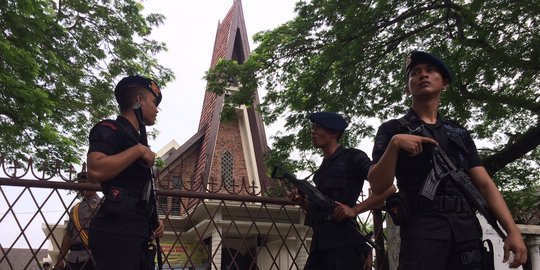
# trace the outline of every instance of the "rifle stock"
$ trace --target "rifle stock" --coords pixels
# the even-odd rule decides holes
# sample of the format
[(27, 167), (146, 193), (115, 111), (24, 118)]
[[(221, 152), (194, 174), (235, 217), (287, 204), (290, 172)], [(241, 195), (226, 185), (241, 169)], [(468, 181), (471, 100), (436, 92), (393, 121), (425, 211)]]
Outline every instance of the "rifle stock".
[[(151, 236), (155, 229), (159, 226), (159, 222), (158, 211), (156, 201), (156, 197), (154, 185), (154, 175), (150, 166), (146, 172), (147, 176), (147, 180), (145, 183), (141, 199), (146, 209), (145, 210), (150, 213), (150, 218), (152, 223), (151, 230)], [(140, 103), (136, 103), (133, 108), (134, 113), (137, 119), (138, 124), (140, 133), (140, 143), (147, 147), (148, 147), (148, 142), (146, 130), (146, 127), (143, 116), (142, 108)], [(162, 252), (159, 238), (155, 237), (156, 248), (155, 252), (157, 255), (158, 269), (161, 270), (163, 266), (162, 257)], [(152, 261), (151, 265), (151, 269), (154, 269), (153, 266), (154, 265), (153, 260), (155, 258), (151, 258)]]

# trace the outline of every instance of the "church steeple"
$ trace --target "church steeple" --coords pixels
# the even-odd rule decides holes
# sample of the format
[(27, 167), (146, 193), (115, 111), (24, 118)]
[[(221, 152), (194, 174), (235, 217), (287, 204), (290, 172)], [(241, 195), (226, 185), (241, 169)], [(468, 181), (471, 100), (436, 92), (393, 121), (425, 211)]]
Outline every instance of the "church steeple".
[[(193, 179), (203, 185), (207, 184), (211, 178), (213, 182), (219, 182), (231, 189), (237, 189), (243, 185), (251, 186), (253, 183), (259, 188), (267, 182), (266, 170), (263, 157), (268, 148), (261, 115), (256, 110), (260, 102), (256, 93), (253, 107), (247, 108), (243, 106), (236, 109), (236, 119), (231, 122), (222, 122), (220, 113), (223, 107), (225, 95), (217, 95), (212, 92), (206, 91), (201, 112), (198, 132), (201, 136), (200, 149), (193, 175)], [(250, 50), (241, 1), (235, 0), (232, 6), (222, 21), (218, 24), (210, 68), (214, 67), (221, 60), (234, 60), (241, 64), (248, 59)]]

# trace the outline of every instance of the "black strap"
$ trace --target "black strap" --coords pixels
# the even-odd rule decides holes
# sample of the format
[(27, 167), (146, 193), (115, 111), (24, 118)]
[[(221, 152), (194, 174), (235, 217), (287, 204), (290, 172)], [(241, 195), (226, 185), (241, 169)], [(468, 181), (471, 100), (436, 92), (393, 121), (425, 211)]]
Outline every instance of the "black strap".
[(140, 143), (140, 138), (137, 138), (133, 133), (129, 132), (128, 128), (123, 124), (119, 121), (115, 120), (107, 120), (113, 122), (116, 126), (120, 127), (120, 130), (128, 136), (130, 140), (136, 143)]
[[(484, 252), (483, 256), (484, 264), (483, 262), (484, 268), (486, 270), (493, 270), (495, 269), (494, 264), (494, 250), (493, 245), (490, 239), (487, 239), (482, 242), (483, 244)], [(486, 246), (487, 244), (487, 248)]]
[(424, 128), (423, 125), (421, 125), (414, 129), (415, 130), (411, 129), (412, 124), (411, 123), (406, 117), (407, 116), (403, 116), (397, 119), (397, 120), (400, 124), (400, 129), (402, 129), (406, 127), (408, 129), (408, 133), (411, 134), (419, 132)]
[(396, 120), (400, 123), (400, 127), (402, 128), (405, 127), (409, 127), (409, 129), (411, 125), (410, 121), (407, 120), (405, 116), (403, 116), (399, 118)]

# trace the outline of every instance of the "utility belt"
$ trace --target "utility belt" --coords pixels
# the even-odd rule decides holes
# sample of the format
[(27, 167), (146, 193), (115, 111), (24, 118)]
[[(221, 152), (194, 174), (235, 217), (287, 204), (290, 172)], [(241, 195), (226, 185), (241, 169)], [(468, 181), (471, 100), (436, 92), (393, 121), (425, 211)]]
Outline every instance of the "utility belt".
[(436, 195), (432, 202), (419, 196), (414, 196), (417, 198), (412, 200), (415, 205), (417, 206), (412, 209), (416, 209), (420, 212), (429, 212), (434, 211), (438, 212), (459, 213), (468, 212), (472, 212), (471, 208), (468, 202), (465, 198), (461, 196), (443, 195)]
[(391, 217), (395, 225), (399, 226), (408, 224), (414, 215), (414, 213), (436, 212), (449, 213), (473, 213), (473, 211), (465, 197), (458, 195), (436, 195), (432, 201), (426, 198), (420, 196), (404, 192), (398, 192), (391, 195), (386, 201), (386, 210)]
[(315, 227), (323, 223), (333, 220), (334, 218), (333, 212), (331, 212), (327, 210), (317, 206), (310, 205), (310, 208), (306, 215), (306, 216), (304, 224), (308, 226)]
[[(345, 229), (350, 232), (353, 230), (357, 231), (361, 239), (361, 243), (370, 248), (369, 251), (373, 248), (378, 248), (376, 244), (372, 241), (370, 237), (363, 234), (359, 229), (359, 225), (357, 219), (346, 219), (335, 223), (339, 223), (339, 230)], [(328, 225), (333, 226), (338, 224), (331, 225), (326, 223), (330, 223), (334, 220), (333, 216), (327, 212), (321, 212), (318, 219), (316, 220), (314, 225), (311, 225), (312, 229), (315, 234), (318, 234), (325, 231), (329, 229)], [(351, 239), (356, 239), (356, 235), (350, 235), (348, 236), (353, 238)], [(351, 229), (344, 228), (340, 225), (344, 225)], [(332, 241), (331, 239), (326, 238), (324, 239)]]
[(111, 187), (108, 192), (106, 192), (102, 205), (99, 209), (107, 216), (124, 216), (131, 212), (137, 212), (142, 214), (146, 214), (145, 211), (146, 207), (141, 199), (140, 192), (134, 192), (122, 187)]

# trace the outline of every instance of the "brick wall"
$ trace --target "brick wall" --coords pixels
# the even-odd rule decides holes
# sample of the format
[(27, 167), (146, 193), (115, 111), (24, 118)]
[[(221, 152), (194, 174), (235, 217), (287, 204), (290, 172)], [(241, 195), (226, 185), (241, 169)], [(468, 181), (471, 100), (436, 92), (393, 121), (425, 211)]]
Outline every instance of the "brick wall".
[(251, 181), (248, 177), (245, 158), (242, 145), (239, 125), (237, 121), (231, 121), (229, 122), (221, 122), (220, 125), (216, 143), (210, 175), (210, 178), (214, 178), (220, 187), (221, 185), (221, 158), (224, 151), (227, 151), (232, 154), (234, 162), (233, 169), (234, 184), (238, 186), (235, 188), (235, 194), (242, 185), (241, 181), (244, 179), (247, 181)]

